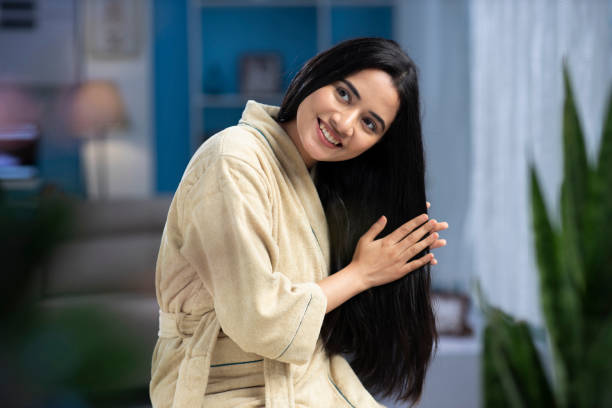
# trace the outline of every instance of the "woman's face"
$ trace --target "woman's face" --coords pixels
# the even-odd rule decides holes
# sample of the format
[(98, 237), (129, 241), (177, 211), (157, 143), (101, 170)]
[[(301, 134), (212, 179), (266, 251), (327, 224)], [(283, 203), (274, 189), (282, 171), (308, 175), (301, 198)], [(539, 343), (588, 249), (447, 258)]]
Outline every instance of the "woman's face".
[(296, 119), (288, 124), (285, 128), (296, 145), (308, 168), (318, 161), (339, 161), (351, 159), (361, 154), (379, 141), (394, 119), (399, 106), (399, 97), (391, 78), (386, 72), (375, 69), (365, 69), (338, 81), (320, 88), (305, 98), (298, 107)]

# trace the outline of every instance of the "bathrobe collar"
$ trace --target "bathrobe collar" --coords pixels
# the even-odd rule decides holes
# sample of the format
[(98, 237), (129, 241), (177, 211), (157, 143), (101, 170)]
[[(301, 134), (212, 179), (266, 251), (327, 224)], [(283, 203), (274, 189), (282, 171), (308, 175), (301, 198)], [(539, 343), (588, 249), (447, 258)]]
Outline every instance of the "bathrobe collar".
[(290, 137), (276, 120), (280, 107), (268, 105), (249, 100), (246, 105), (239, 124), (247, 126), (255, 130), (255, 134), (263, 139), (270, 147), (293, 186), (301, 202), (322, 252), (327, 271), (329, 263), (329, 244), (326, 217), (319, 196), (308, 169), (297, 148)]

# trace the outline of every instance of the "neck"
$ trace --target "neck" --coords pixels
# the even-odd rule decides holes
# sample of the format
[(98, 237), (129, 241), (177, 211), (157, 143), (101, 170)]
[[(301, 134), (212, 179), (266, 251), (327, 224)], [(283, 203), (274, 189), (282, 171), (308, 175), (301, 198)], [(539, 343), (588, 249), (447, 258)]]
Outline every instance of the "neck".
[(297, 127), (297, 123), (296, 118), (288, 122), (279, 123), (281, 127), (285, 130), (296, 147), (306, 166), (310, 170), (316, 164), (315, 160), (309, 157), (306, 154), (300, 141), (298, 132)]

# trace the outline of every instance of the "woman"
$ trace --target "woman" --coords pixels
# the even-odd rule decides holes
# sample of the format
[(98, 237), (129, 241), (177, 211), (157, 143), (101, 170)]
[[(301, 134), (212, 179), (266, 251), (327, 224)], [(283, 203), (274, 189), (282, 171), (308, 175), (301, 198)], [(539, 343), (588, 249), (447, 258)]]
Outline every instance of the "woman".
[[(392, 40), (364, 38), (344, 42), (308, 61), (291, 83), (280, 109), (249, 101), (238, 125), (220, 132), (201, 146), (189, 163), (170, 208), (158, 259), (156, 283), (160, 312), (160, 330), (152, 365), (151, 398), (155, 407), (351, 407), (380, 407), (365, 387), (406, 400), (418, 401), (436, 333), (429, 295), (429, 263), (436, 263), (428, 249), (445, 245), (437, 233), (448, 225), (427, 220), (417, 78), (414, 64)], [(339, 353), (351, 353), (352, 367)]]

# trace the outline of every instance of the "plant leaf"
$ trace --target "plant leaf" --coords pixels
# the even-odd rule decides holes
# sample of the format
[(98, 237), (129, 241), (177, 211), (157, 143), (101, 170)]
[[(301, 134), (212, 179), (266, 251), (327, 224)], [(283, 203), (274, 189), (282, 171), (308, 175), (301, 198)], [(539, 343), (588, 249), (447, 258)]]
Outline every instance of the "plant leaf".
[(516, 322), (509, 316), (497, 308), (491, 308), (487, 316), (487, 324), (484, 335), (484, 347), (483, 370), (485, 374), (484, 407), (501, 407), (526, 408), (535, 406), (542, 407), (557, 407), (554, 395), (545, 374), (543, 366), (534, 344), (528, 327), (525, 322)]
[(603, 125), (600, 150), (596, 170), (592, 172), (590, 182), (590, 195), (588, 211), (589, 221), (587, 232), (583, 239), (587, 249), (587, 260), (586, 264), (587, 282), (585, 297), (589, 301), (585, 303), (585, 313), (588, 317), (602, 323), (612, 314), (612, 304), (609, 300), (609, 292), (612, 287), (612, 242), (609, 238), (609, 229), (612, 224), (612, 92), (608, 100), (606, 117)]
[(575, 281), (581, 288), (584, 283), (582, 261), (585, 252), (583, 242), (578, 237), (584, 236), (586, 220), (586, 213), (588, 190), (589, 170), (583, 134), (575, 103), (567, 66), (564, 62), (563, 71), (565, 98), (563, 116), (563, 135), (564, 169), (561, 200), (561, 210), (563, 234), (563, 251), (572, 253), (568, 256), (574, 263), (569, 269), (574, 276)]
[(612, 360), (610, 357), (610, 350), (612, 350), (612, 318), (608, 318), (606, 322), (598, 325), (597, 329), (593, 331), (593, 337), (590, 345), (585, 354), (585, 359), (584, 368), (580, 376), (580, 381), (578, 385), (581, 397), (580, 406), (587, 407), (607, 407), (612, 406), (612, 377)]
[(567, 397), (568, 370), (567, 355), (573, 356), (575, 330), (572, 326), (572, 318), (575, 319), (576, 310), (571, 309), (573, 303), (562, 300), (566, 296), (571, 296), (571, 291), (568, 291), (566, 282), (560, 260), (561, 256), (559, 245), (559, 238), (551, 223), (541, 191), (540, 185), (534, 166), (530, 170), (531, 203), (536, 259), (538, 267), (541, 305), (551, 341), (557, 384), (557, 391), (562, 407)]

